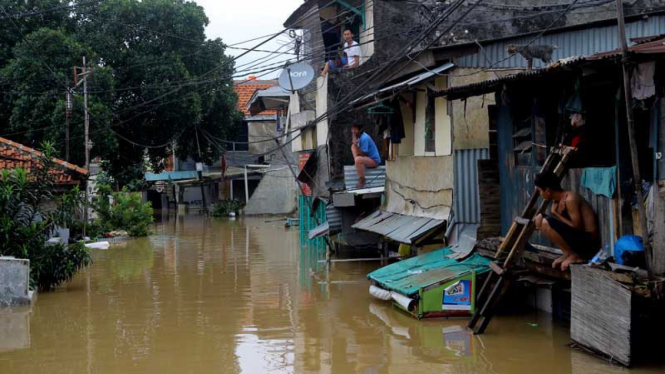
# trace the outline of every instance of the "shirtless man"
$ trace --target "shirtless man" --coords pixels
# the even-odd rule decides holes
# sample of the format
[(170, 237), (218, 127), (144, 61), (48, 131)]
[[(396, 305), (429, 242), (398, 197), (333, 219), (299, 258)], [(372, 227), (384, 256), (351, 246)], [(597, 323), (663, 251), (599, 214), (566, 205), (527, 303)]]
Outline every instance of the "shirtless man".
[(600, 244), (595, 214), (592, 208), (584, 198), (574, 192), (563, 190), (556, 175), (550, 172), (545, 172), (537, 175), (534, 182), (543, 199), (552, 201), (551, 214), (538, 215), (535, 219), (536, 228), (549, 240), (555, 244), (565, 253), (553, 262), (552, 267), (561, 266), (561, 270), (565, 271), (572, 264), (585, 262), (592, 258), (600, 248)]

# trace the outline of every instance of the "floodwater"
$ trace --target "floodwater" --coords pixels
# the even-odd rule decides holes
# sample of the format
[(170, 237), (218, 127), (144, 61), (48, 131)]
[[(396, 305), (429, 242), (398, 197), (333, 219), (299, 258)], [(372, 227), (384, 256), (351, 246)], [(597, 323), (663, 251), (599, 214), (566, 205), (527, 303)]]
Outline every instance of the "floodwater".
[[(344, 373), (663, 373), (664, 367), (628, 371), (569, 348), (567, 327), (548, 322), (547, 315), (534, 313), (515, 317), (496, 317), (484, 336), (472, 336), (464, 328), (465, 320), (434, 320), (416, 321), (388, 305), (369, 296), (366, 274), (380, 265), (376, 262), (334, 263), (328, 272), (318, 260), (323, 256), (300, 248), (298, 228), (285, 229), (280, 222), (271, 223), (259, 218), (231, 221), (189, 216), (182, 220), (172, 218), (157, 225), (153, 236), (114, 246), (109, 250), (94, 252), (94, 264), (56, 292), (41, 295), (32, 309), (0, 314), (0, 373), (119, 373)], [(13, 324), (3, 323), (13, 318)]]

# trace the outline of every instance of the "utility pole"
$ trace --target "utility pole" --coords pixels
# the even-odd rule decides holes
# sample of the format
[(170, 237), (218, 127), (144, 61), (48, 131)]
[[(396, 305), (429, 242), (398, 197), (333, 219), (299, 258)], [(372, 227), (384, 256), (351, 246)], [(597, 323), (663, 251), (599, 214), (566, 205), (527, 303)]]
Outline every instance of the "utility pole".
[(630, 67), (628, 65), (628, 48), (626, 38), (625, 25), (622, 0), (616, 0), (616, 8), (618, 24), (619, 38), (621, 45), (622, 57), (621, 61), (623, 73), (624, 98), (628, 130), (628, 134), (634, 181), (638, 207), (640, 228), (642, 232), (643, 241), (645, 249), (647, 270), (650, 278), (652, 275), (652, 247), (649, 239), (647, 221), (646, 209), (644, 205), (644, 198), (642, 190), (642, 180), (639, 166), (638, 151), (636, 141), (636, 135), (633, 109), (631, 103), (632, 96)]
[(71, 93), (69, 85), (69, 81), (67, 79), (66, 90), (67, 88), (66, 97), (66, 152), (65, 159), (68, 163), (70, 160), (70, 119), (72, 112), (72, 102)]
[(202, 157), (199, 140), (198, 131), (198, 125), (196, 128), (196, 133), (195, 131), (196, 137), (197, 145), (200, 162), (196, 163), (197, 172), (199, 179), (201, 195), (202, 195), (202, 202), (204, 211), (207, 213), (207, 206), (204, 188), (203, 183), (203, 168)]
[(88, 69), (86, 63), (86, 58), (87, 57), (83, 56), (83, 68), (82, 68), (84, 76), (83, 82), (84, 98), (84, 120), (85, 154), (85, 166), (86, 170), (89, 170), (90, 158), (90, 150), (91, 146), (89, 138), (89, 121), (88, 98), (87, 82), (88, 78)]
[[(83, 84), (84, 104), (84, 139), (85, 161), (85, 168), (89, 173), (90, 165), (90, 150), (92, 145), (89, 139), (89, 121), (88, 98), (87, 82), (90, 71), (87, 67), (86, 58), (84, 55), (82, 59), (83, 66), (75, 69), (74, 79), (75, 81), (75, 86), (77, 86), (81, 83)], [(89, 195), (88, 188), (88, 181), (86, 178), (84, 200), (83, 223), (83, 236), (85, 236), (88, 217), (88, 199)], [(84, 78), (80, 83), (78, 80), (78, 70), (81, 70), (80, 75)]]

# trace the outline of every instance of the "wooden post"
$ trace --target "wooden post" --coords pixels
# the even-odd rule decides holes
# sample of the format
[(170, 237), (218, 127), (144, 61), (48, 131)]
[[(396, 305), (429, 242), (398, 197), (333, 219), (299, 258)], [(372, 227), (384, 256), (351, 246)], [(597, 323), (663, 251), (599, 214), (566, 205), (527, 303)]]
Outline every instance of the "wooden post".
[(618, 28), (621, 45), (624, 94), (630, 150), (635, 188), (637, 197), (640, 227), (643, 235), (643, 239), (645, 250), (647, 271), (652, 278), (652, 248), (648, 236), (646, 209), (644, 205), (644, 199), (642, 189), (642, 180), (639, 165), (634, 118), (633, 111), (631, 104), (632, 95), (630, 70), (627, 64), (628, 50), (625, 32), (625, 26), (622, 0), (616, 0), (616, 8), (618, 23)]

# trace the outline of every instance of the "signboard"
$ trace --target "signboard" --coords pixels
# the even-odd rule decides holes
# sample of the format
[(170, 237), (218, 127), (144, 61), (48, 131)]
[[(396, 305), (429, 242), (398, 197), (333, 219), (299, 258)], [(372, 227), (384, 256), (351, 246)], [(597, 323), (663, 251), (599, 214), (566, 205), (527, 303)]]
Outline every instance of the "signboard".
[[(298, 167), (299, 173), (303, 168), (311, 156), (311, 153), (300, 153), (299, 156), (299, 169)], [(302, 185), (305, 196), (311, 196), (312, 192), (310, 188), (306, 184), (301, 182), (296, 182), (301, 184)]]
[(445, 289), (443, 295), (443, 303), (442, 310), (471, 311), (472, 301), (472, 280), (459, 280)]
[(306, 87), (315, 77), (315, 73), (312, 67), (305, 63), (295, 63), (285, 67), (278, 80), (279, 86), (288, 91), (295, 91)]

